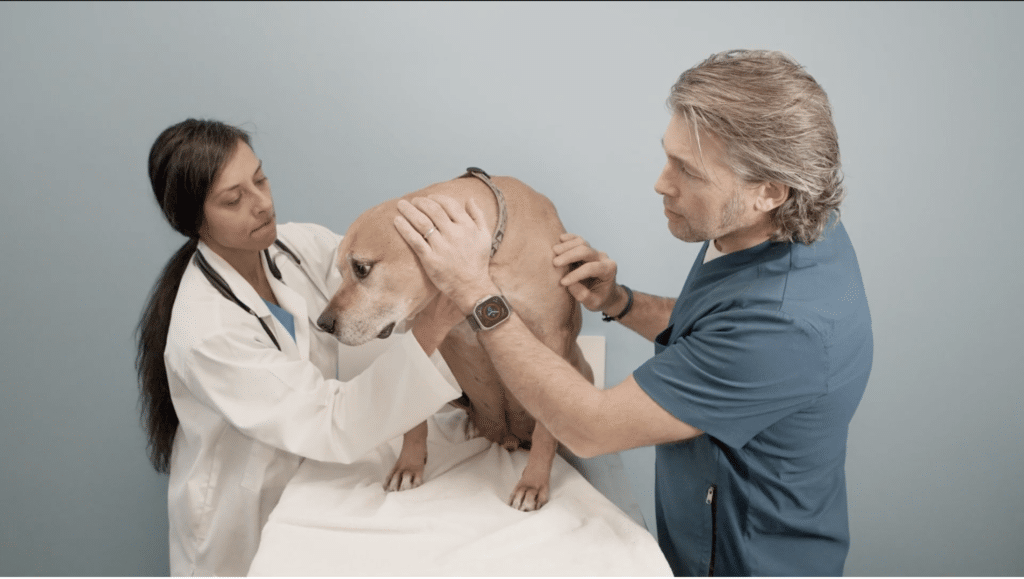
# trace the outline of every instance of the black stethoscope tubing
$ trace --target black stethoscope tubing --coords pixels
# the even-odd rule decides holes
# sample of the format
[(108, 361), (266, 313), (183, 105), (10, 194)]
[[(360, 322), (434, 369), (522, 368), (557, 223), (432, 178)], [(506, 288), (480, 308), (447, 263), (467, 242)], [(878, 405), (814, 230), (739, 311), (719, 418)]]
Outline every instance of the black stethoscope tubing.
[[(281, 346), (268, 325), (249, 307), (235, 295), (228, 284), (212, 267), (199, 250), (194, 253), (194, 260), (198, 268), (208, 280), (214, 288), (226, 298), (231, 301), (256, 318), (279, 351), (281, 351)], [(275, 240), (274, 244), (285, 253), (289, 255), (299, 268), (309, 277), (309, 275), (302, 266), (299, 257), (280, 240)], [(271, 256), (267, 248), (264, 252), (270, 270), (273, 276), (283, 283), (282, 274)]]

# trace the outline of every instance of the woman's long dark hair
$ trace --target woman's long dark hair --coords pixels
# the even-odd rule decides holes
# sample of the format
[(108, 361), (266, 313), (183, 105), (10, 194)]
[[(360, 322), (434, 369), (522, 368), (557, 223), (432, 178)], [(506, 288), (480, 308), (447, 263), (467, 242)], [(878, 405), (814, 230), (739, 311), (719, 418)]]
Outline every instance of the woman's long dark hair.
[(154, 143), (150, 151), (148, 166), (150, 179), (156, 199), (170, 225), (189, 239), (171, 258), (163, 269), (151, 292), (136, 331), (138, 349), (136, 361), (140, 390), (141, 420), (147, 432), (150, 461), (158, 472), (169, 472), (172, 447), (179, 421), (171, 400), (164, 355), (172, 310), (180, 282), (190, 259), (197, 248), (205, 201), (222, 167), (240, 143), (250, 144), (250, 137), (244, 130), (217, 121), (188, 119), (164, 130)]

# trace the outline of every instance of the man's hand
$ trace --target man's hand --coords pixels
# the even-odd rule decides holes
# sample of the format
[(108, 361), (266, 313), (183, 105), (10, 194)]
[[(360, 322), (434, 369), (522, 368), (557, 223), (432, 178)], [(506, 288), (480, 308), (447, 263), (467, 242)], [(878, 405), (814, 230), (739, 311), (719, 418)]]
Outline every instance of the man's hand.
[(395, 227), (417, 255), (431, 282), (460, 309), (463, 315), (468, 315), (479, 299), (488, 295), (500, 293), (489, 276), (491, 234), (487, 226), (485, 216), (472, 199), (464, 206), (450, 197), (434, 195), (412, 199), (412, 203), (402, 199), (398, 204), (400, 215), (394, 219)]
[(576, 268), (570, 271), (562, 278), (561, 283), (585, 307), (591, 311), (601, 311), (616, 314), (624, 307), (627, 299), (625, 292), (616, 283), (617, 264), (603, 252), (596, 251), (581, 237), (575, 234), (565, 233), (560, 236), (561, 242), (553, 247), (555, 254), (553, 266), (560, 267), (579, 262), (583, 262)]

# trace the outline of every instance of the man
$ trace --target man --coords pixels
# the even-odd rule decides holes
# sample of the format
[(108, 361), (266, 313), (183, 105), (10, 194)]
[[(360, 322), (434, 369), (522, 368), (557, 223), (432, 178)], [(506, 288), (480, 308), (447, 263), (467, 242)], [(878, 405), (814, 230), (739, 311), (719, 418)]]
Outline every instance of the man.
[(650, 444), (656, 447), (656, 507), (659, 542), (676, 575), (841, 575), (849, 545), (844, 464), (848, 425), (866, 387), (874, 348), (868, 307), (854, 250), (837, 213), (844, 194), (837, 137), (825, 92), (801, 66), (779, 52), (733, 51), (714, 55), (681, 75), (668, 99), (674, 113), (662, 140), (667, 161), (654, 190), (663, 197), (669, 231), (684, 242), (705, 241), (677, 301), (634, 292), (615, 281), (616, 263), (572, 234), (555, 247), (555, 266), (584, 262), (561, 281), (588, 310), (601, 311), (655, 342), (655, 355), (619, 385), (604, 391), (593, 389), (574, 369), (543, 346), (514, 314), (478, 303), (500, 304), (500, 291), (486, 274), (490, 231), (478, 207), (464, 209), (445, 197), (401, 204), (396, 226), (419, 256), (432, 280), (463, 312), (478, 319), (478, 336), (505, 382), (522, 404), (573, 452), (586, 457)]

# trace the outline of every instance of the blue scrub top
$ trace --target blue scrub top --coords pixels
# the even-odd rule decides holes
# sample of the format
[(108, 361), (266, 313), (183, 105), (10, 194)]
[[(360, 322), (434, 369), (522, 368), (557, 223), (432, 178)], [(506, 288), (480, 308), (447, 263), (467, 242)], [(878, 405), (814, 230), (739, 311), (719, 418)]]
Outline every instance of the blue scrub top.
[(855, 252), (842, 224), (838, 223), (813, 244), (768, 242), (703, 263), (708, 243), (697, 257), (673, 311), (669, 326), (655, 341), (655, 356), (635, 371), (633, 377), (650, 397), (680, 420), (706, 432), (690, 441), (656, 447), (656, 514), (660, 544), (676, 575), (841, 575), (849, 545), (845, 473), (844, 469), (848, 425), (864, 392), (872, 362), (873, 346), (870, 315)]
[(294, 316), (290, 313), (279, 306), (271, 302), (264, 299), (263, 301), (268, 307), (271, 312), (286, 329), (289, 333), (295, 342), (295, 337)]

